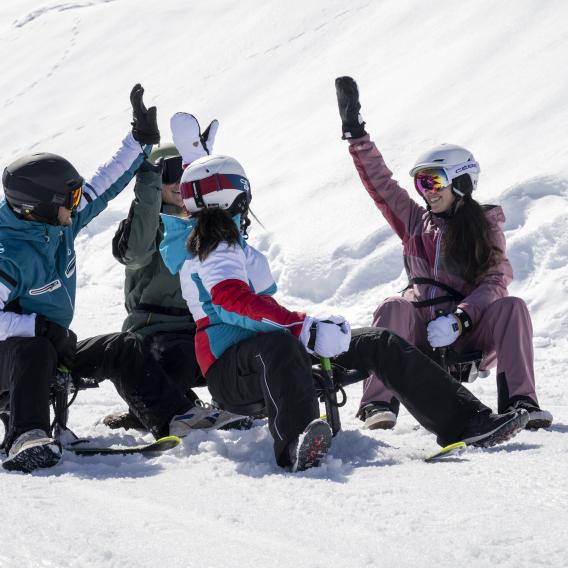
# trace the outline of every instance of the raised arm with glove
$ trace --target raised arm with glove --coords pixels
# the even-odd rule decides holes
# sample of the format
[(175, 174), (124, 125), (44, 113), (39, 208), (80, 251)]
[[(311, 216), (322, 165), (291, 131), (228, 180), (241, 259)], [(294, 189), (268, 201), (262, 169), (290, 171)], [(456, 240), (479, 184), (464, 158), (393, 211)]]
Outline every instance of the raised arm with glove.
[(213, 120), (202, 133), (200, 125), (196, 117), (191, 114), (183, 112), (177, 112), (171, 118), (170, 123), (174, 144), (180, 153), (184, 165), (188, 165), (197, 159), (205, 156), (211, 154), (219, 124), (218, 120)]
[(144, 88), (140, 84), (136, 84), (133, 88), (130, 94), (130, 99), (133, 111), (132, 132), (134, 139), (143, 144), (158, 144), (160, 141), (160, 134), (157, 123), (157, 111), (155, 105), (147, 109), (143, 101)]
[(359, 94), (356, 82), (351, 77), (345, 76), (336, 79), (335, 82), (339, 111), (342, 122), (343, 139), (359, 138), (368, 133), (364, 130), (365, 124), (360, 113), (361, 106), (359, 100)]

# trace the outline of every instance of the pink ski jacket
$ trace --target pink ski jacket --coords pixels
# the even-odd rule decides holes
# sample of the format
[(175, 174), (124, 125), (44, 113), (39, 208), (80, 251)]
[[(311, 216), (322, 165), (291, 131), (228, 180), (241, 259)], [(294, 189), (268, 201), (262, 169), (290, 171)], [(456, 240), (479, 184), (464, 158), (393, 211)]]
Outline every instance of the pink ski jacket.
[[(424, 310), (421, 315), (426, 319), (434, 319), (436, 311), (441, 309), (449, 313), (460, 307), (471, 319), (474, 326), (491, 303), (508, 295), (507, 288), (513, 278), (512, 268), (505, 254), (506, 242), (502, 227), (505, 217), (500, 206), (486, 206), (486, 215), (491, 227), (491, 241), (500, 251), (497, 262), (485, 275), (481, 282), (474, 286), (452, 272), (451, 265), (443, 256), (440, 246), (447, 221), (415, 202), (409, 195), (393, 178), (375, 144), (366, 136), (350, 141), (349, 150), (364, 186), (379, 210), (402, 241), (404, 262), (409, 279), (426, 278), (439, 282), (461, 293), (464, 297), (462, 301), (450, 300), (443, 303), (417, 309)], [(414, 284), (402, 293), (408, 301), (418, 302), (449, 295), (447, 291), (434, 284)]]

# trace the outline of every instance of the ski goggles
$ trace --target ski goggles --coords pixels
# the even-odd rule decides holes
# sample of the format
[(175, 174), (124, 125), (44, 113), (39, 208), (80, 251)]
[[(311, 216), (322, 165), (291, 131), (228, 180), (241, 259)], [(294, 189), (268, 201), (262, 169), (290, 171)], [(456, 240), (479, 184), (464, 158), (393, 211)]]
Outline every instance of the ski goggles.
[(73, 210), (78, 207), (82, 197), (83, 192), (82, 185), (76, 189), (70, 192), (66, 196), (65, 201), (63, 205), (68, 209)]
[(168, 184), (179, 183), (183, 172), (182, 161), (181, 156), (174, 156), (166, 158), (162, 161), (162, 184)]
[(453, 179), (467, 173), (475, 175), (480, 173), (479, 163), (471, 161), (459, 164), (451, 168), (435, 167), (426, 168), (418, 170), (414, 175), (414, 183), (415, 187), (419, 193), (423, 194), (427, 191), (439, 192), (451, 184)]
[(414, 177), (414, 184), (416, 189), (422, 194), (423, 194), (427, 191), (439, 192), (451, 184), (451, 182), (446, 172), (443, 168), (427, 168), (429, 169), (419, 170)]

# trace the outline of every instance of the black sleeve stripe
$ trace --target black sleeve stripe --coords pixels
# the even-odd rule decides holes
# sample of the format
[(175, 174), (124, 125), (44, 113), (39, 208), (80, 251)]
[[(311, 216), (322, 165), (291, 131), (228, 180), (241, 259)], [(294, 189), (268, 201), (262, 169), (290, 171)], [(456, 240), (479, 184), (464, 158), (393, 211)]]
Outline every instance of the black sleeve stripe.
[(86, 183), (85, 184), (83, 193), (83, 197), (86, 199), (87, 203), (91, 203), (94, 199), (92, 195), (91, 196), (91, 191), (96, 197), (96, 192), (93, 187), (90, 184)]
[(4, 271), (0, 270), (0, 277), (2, 278), (13, 287), (17, 287), (17, 281)]

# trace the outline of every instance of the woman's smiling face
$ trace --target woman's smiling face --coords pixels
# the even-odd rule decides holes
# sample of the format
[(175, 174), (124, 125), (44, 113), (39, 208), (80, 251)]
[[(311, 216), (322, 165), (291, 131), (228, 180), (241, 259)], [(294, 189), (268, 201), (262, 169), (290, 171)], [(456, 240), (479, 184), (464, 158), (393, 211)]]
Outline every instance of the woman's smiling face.
[(433, 213), (442, 213), (448, 211), (455, 201), (456, 197), (451, 190), (451, 184), (443, 188), (435, 191), (427, 190), (423, 195), (430, 207)]

